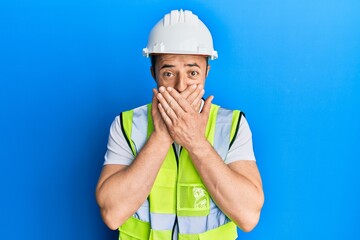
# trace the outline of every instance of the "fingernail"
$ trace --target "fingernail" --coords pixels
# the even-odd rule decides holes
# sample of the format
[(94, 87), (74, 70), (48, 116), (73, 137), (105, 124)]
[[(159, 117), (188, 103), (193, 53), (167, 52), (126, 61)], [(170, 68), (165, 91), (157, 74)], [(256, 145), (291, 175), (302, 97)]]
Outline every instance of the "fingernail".
[(173, 90), (171, 89), (173, 88), (169, 87), (168, 86), (167, 91), (171, 92)]
[(165, 91), (165, 87), (161, 86), (159, 89), (160, 92), (164, 92)]
[(201, 91), (201, 94), (204, 94), (205, 92), (205, 90), (203, 88)]
[(162, 99), (162, 94), (160, 92), (158, 95), (157, 93), (157, 98), (160, 99)]
[(198, 86), (198, 89), (202, 89), (203, 87), (202, 83), (201, 85), (200, 83)]
[(198, 86), (195, 84), (194, 84), (190, 86), (192, 87), (190, 88), (194, 89)]

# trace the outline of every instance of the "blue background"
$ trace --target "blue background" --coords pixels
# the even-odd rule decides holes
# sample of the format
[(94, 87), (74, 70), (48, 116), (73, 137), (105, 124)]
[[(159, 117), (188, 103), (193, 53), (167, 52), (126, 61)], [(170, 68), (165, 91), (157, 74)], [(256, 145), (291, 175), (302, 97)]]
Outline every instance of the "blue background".
[(253, 132), (254, 149), (262, 176), (266, 198), (259, 224), (252, 233), (239, 232), (239, 239), (360, 239), (359, 225), (360, 177), (359, 170), (360, 126), (360, 1), (353, 0), (243, 1), (145, 1), (83, 0), (23, 1), (13, 0), (0, 2), (0, 158), (1, 162), (0, 185), (0, 239), (117, 239), (117, 233), (109, 230), (102, 222), (94, 197), (95, 186), (102, 166), (110, 124), (118, 112), (147, 103), (151, 98), (151, 88), (155, 86), (149, 72), (149, 61), (141, 56), (141, 49), (145, 47), (150, 29), (163, 15), (173, 9), (190, 9), (202, 19), (212, 31), (216, 49), (219, 53), (219, 59), (213, 62), (206, 88), (208, 95), (215, 95), (214, 102), (228, 108), (243, 109)]

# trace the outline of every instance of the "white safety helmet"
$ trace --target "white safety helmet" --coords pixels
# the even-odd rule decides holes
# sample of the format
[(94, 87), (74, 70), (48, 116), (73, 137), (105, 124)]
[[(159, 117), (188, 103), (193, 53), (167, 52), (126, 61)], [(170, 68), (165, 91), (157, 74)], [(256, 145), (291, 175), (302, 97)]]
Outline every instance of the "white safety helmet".
[(149, 36), (147, 47), (143, 49), (143, 55), (147, 57), (152, 54), (181, 54), (202, 55), (207, 56), (212, 60), (218, 57), (217, 51), (213, 50), (213, 40), (210, 31), (200, 19), (190, 11), (174, 10), (165, 15), (152, 29)]

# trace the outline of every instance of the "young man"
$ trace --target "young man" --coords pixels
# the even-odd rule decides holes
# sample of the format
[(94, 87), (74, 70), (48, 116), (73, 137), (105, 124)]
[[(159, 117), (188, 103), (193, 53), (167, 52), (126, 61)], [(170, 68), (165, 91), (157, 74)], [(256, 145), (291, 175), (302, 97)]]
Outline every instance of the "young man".
[(143, 51), (145, 56), (151, 56), (151, 73), (157, 84), (157, 89), (153, 89), (152, 103), (120, 114), (111, 125), (108, 148), (103, 169), (95, 192), (104, 222), (112, 229), (120, 229), (120, 239), (237, 239), (236, 225), (245, 231), (251, 231), (258, 222), (264, 199), (261, 180), (253, 152), (251, 131), (243, 114), (239, 111), (228, 110), (212, 104), (213, 96), (203, 100), (205, 81), (210, 69), (208, 59), (217, 59), (217, 53), (213, 48), (212, 38), (208, 29), (192, 12), (173, 10), (157, 23), (150, 33), (148, 45)]

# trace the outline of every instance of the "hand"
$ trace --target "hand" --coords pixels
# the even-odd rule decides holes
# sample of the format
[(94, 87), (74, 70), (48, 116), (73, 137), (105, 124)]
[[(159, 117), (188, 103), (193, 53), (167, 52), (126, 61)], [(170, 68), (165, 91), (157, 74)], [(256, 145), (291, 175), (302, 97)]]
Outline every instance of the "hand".
[(191, 105), (196, 112), (199, 112), (200, 110), (202, 98), (205, 92), (203, 88), (203, 85), (199, 84), (199, 85), (194, 84), (189, 86), (184, 90), (184, 91), (180, 93), (183, 98), (187, 99), (187, 100)]
[(151, 110), (152, 117), (154, 129), (154, 133), (159, 135), (160, 138), (165, 141), (170, 143), (171, 145), (173, 142), (173, 140), (169, 134), (166, 126), (160, 114), (158, 107), (159, 102), (156, 96), (160, 93), (155, 89), (153, 89), (152, 107)]
[(169, 87), (166, 90), (163, 86), (159, 88), (160, 93), (157, 94), (157, 98), (159, 102), (158, 106), (162, 118), (167, 127), (169, 133), (172, 139), (177, 143), (189, 150), (194, 143), (200, 143), (206, 140), (205, 133), (206, 125), (208, 120), (212, 99), (213, 101), (213, 95), (206, 99), (202, 112), (195, 111), (191, 104), (179, 93), (173, 88)]
[[(160, 114), (158, 107), (158, 100), (155, 96), (159, 93), (157, 89), (153, 89), (152, 110), (152, 115), (154, 127), (154, 132), (160, 136), (160, 137), (166, 141), (173, 142), (173, 140), (169, 134), (166, 126)], [(185, 89), (181, 94), (184, 98), (186, 98), (194, 109), (195, 111), (199, 112), (200, 108), (200, 104), (202, 97), (204, 94), (203, 86), (201, 85), (196, 85), (194, 84)]]

